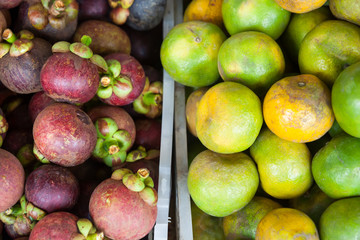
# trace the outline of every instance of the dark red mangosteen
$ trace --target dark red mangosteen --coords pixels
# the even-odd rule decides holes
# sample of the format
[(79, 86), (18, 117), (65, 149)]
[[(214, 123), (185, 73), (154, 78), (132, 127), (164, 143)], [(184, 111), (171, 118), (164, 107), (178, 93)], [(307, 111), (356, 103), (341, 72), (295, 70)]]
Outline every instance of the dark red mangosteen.
[(52, 50), (54, 53), (45, 63), (41, 71), (40, 78), (41, 84), (45, 93), (50, 97), (56, 101), (77, 104), (82, 104), (87, 102), (95, 96), (99, 85), (99, 80), (98, 67), (107, 70), (107, 67), (106, 63), (102, 57), (98, 55), (94, 55), (92, 51), (88, 46), (91, 42), (91, 38), (83, 35), (82, 42), (70, 43), (62, 41), (53, 45)]
[(114, 53), (107, 56), (105, 58), (108, 64), (108, 71), (103, 74), (100, 79), (100, 84), (99, 88), (97, 92), (98, 97), (104, 102), (110, 105), (119, 106), (127, 105), (131, 103), (140, 96), (144, 89), (146, 80), (144, 71), (140, 63), (133, 57), (127, 54), (118, 53)]
[(107, 0), (78, 0), (79, 4), (79, 20), (81, 21), (91, 19), (106, 19), (107, 16), (109, 11), (109, 5)]
[(161, 122), (158, 120), (146, 118), (140, 118), (142, 119), (137, 119), (135, 120), (136, 132), (136, 136), (135, 143), (136, 145), (145, 147), (147, 149), (156, 149), (160, 150), (161, 138)]
[(26, 199), (37, 207), (49, 213), (56, 211), (68, 210), (76, 205), (79, 195), (79, 183), (75, 176), (71, 172), (70, 170), (60, 166), (50, 164), (46, 164), (39, 167), (30, 173), (26, 180), (25, 187), (25, 193)]
[(126, 111), (119, 107), (111, 106), (99, 106), (92, 109), (87, 113), (94, 123), (97, 130), (97, 143), (93, 153), (93, 156), (97, 159), (104, 162), (107, 165), (111, 167), (119, 165), (126, 161), (127, 155), (127, 151), (130, 150), (134, 143), (136, 136), (135, 124), (131, 116)]
[(56, 101), (46, 95), (44, 91), (42, 91), (33, 95), (30, 100), (28, 107), (29, 108), (29, 112), (32, 122), (34, 122), (38, 114), (46, 107), (56, 102)]
[(25, 178), (25, 174), (24, 169), (19, 160), (12, 154), (6, 150), (0, 149), (0, 177), (1, 175), (0, 182), (0, 212), (2, 212), (13, 206), (19, 200), (23, 193), (24, 189)]
[(39, 1), (25, 1), (20, 4), (17, 21), (17, 26), (20, 26), (33, 32), (38, 36), (48, 39), (52, 42), (63, 40), (70, 40), (75, 31), (77, 26), (79, 5), (76, 0), (43, 0)]
[(23, 0), (1, 0), (0, 3), (0, 8), (10, 9), (13, 8), (17, 7)]
[(34, 38), (34, 35), (30, 32), (26, 30), (21, 30), (17, 36), (9, 29), (5, 29), (1, 36), (7, 41), (0, 44), (0, 79), (3, 85), (12, 91), (17, 93), (24, 94), (34, 93), (42, 90), (40, 82), (40, 72), (42, 67), (45, 62), (51, 55), (51, 44), (45, 40), (40, 38)]
[(35, 155), (42, 161), (46, 162), (49, 161), (59, 165), (67, 167), (79, 165), (87, 160), (90, 156), (95, 147), (97, 139), (97, 135), (95, 127), (88, 115), (86, 113), (76, 106), (64, 103), (54, 103), (40, 112), (35, 121), (33, 126), (34, 150)]
[(154, 226), (157, 215), (157, 193), (154, 187), (153, 181), (149, 175), (149, 171), (144, 168), (138, 170), (134, 175), (131, 170), (122, 168), (114, 171), (111, 177), (98, 185), (91, 196), (89, 206), (90, 214), (97, 228), (104, 233), (106, 237), (115, 240), (131, 240), (140, 239), (148, 234)]
[(78, 232), (77, 223), (78, 217), (73, 214), (66, 212), (55, 212), (47, 215), (37, 223), (31, 232), (30, 237), (29, 235), (29, 240), (60, 240), (71, 239), (72, 235)]

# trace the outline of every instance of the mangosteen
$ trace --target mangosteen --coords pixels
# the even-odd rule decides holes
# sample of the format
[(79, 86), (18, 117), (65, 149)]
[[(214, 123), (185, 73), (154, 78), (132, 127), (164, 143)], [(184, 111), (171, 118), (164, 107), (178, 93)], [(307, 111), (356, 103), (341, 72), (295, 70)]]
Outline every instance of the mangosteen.
[(34, 38), (34, 35), (30, 32), (26, 30), (20, 31), (17, 36), (9, 29), (6, 29), (2, 34), (3, 39), (5, 39), (7, 43), (0, 43), (0, 70), (0, 80), (7, 88), (14, 92), (22, 94), (27, 94), (41, 91), (40, 76), (40, 72), (43, 65), (51, 54), (51, 47), (50, 43), (43, 39), (39, 38)]
[(82, 104), (87, 102), (95, 96), (99, 85), (98, 67), (107, 70), (107, 66), (106, 63), (102, 57), (98, 55), (94, 55), (92, 51), (88, 46), (92, 40), (87, 36), (83, 36), (80, 42), (70, 44), (70, 43), (62, 41), (53, 45), (52, 50), (55, 53), (47, 59), (41, 71), (40, 78), (41, 84), (46, 95), (57, 101), (75, 104)]
[(161, 122), (158, 120), (146, 118), (142, 118), (140, 119), (136, 119), (135, 122), (136, 130), (136, 134), (135, 145), (144, 147), (147, 149), (156, 149), (160, 150), (161, 138)]
[(32, 128), (32, 122), (29, 114), (27, 110), (28, 108), (28, 103), (31, 96), (30, 94), (17, 94), (17, 95), (7, 98), (3, 105), (3, 107), (4, 113), (8, 122), (10, 130), (19, 129), (21, 129), (28, 130)]
[(25, 187), (25, 193), (26, 199), (37, 207), (49, 213), (56, 211), (68, 210), (75, 206), (79, 196), (79, 185), (78, 181), (71, 171), (63, 167), (50, 164), (45, 164), (32, 171), (26, 180)]
[(127, 151), (133, 146), (136, 136), (135, 123), (129, 114), (121, 108), (113, 106), (100, 106), (92, 109), (87, 113), (94, 123), (97, 130), (97, 141), (96, 146), (93, 152), (93, 156), (97, 159), (104, 162), (107, 165), (111, 167), (120, 165), (127, 160)]
[(106, 237), (115, 240), (129, 240), (140, 239), (148, 234), (154, 226), (157, 215), (157, 193), (154, 187), (153, 181), (149, 175), (149, 171), (144, 168), (140, 169), (134, 174), (131, 170), (122, 168), (115, 170), (110, 178), (104, 181), (97, 186), (91, 196), (89, 206), (90, 215), (98, 229), (104, 233)]
[(42, 91), (33, 95), (31, 98), (28, 106), (29, 110), (29, 114), (31, 118), (32, 122), (34, 122), (38, 114), (46, 107), (57, 101), (54, 100), (46, 95), (44, 91)]
[(76, 106), (64, 103), (55, 103), (50, 105), (40, 112), (35, 121), (33, 126), (34, 152), (38, 159), (45, 162), (49, 161), (59, 165), (67, 167), (79, 165), (87, 160), (90, 156), (95, 147), (97, 139), (97, 135), (95, 127), (88, 115), (86, 113)]
[(102, 19), (106, 19), (106, 17), (109, 11), (109, 7), (108, 2), (107, 0), (78, 0), (79, 6), (79, 20), (82, 21), (90, 19), (97, 19), (101, 20)]
[(50, 240), (60, 240), (71, 239), (72, 235), (78, 232), (77, 223), (78, 217), (73, 214), (66, 212), (55, 212), (47, 215), (37, 223), (31, 232), (30, 237), (29, 235), (29, 240), (41, 240), (45, 239)]
[(63, 40), (70, 40), (77, 28), (79, 4), (76, 0), (40, 0), (42, 1), (25, 2), (21, 3), (18, 11), (17, 26), (31, 31), (38, 36), (45, 38), (52, 42)]
[(137, 172), (139, 169), (144, 168), (148, 169), (150, 172), (150, 176), (152, 179), (154, 183), (154, 187), (157, 191), (158, 190), (158, 186), (159, 168), (159, 158), (155, 158), (157, 159), (142, 159), (138, 161), (132, 162), (127, 162), (124, 167), (129, 169), (133, 172)]
[[(1, 6), (0, 7), (0, 32), (2, 33), (5, 29), (9, 27), (11, 23), (11, 17), (10, 13), (8, 9), (1, 9)], [(1, 5), (1, 2), (0, 4)]]
[(100, 80), (100, 85), (97, 92), (97, 96), (101, 99), (100, 100), (107, 104), (117, 106), (123, 106), (131, 103), (137, 98), (138, 98), (143, 91), (146, 83), (145, 73), (140, 63), (133, 57), (127, 54), (117, 53), (106, 55), (105, 59), (107, 60), (108, 67), (108, 71), (102, 74)]
[(79, 42), (83, 35), (87, 35), (91, 37), (92, 41), (90, 46), (94, 53), (99, 54), (103, 56), (116, 52), (130, 54), (131, 50), (131, 45), (130, 40), (126, 32), (122, 29), (116, 25), (105, 21), (97, 20), (89, 20), (80, 24), (76, 31), (74, 35), (74, 41)]
[(0, 212), (2, 212), (13, 206), (19, 200), (23, 193), (24, 189), (25, 178), (25, 174), (24, 169), (19, 160), (12, 154), (6, 150), (0, 149), (0, 177), (1, 175), (0, 182)]
[(130, 10), (130, 14), (127, 20), (126, 24), (132, 28), (136, 30), (141, 31), (150, 30), (156, 27), (162, 20), (164, 16), (166, 4), (166, 0), (134, 0), (134, 2), (129, 9)]
[(23, 0), (1, 0), (0, 3), (0, 8), (10, 9), (13, 8), (17, 7), (22, 1)]

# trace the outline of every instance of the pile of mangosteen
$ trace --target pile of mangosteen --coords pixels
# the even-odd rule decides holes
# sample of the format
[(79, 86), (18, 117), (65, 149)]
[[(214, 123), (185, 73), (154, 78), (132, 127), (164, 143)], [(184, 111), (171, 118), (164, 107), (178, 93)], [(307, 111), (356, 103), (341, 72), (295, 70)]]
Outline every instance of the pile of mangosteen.
[(162, 38), (162, 22), (167, 0), (0, 0), (0, 240), (16, 239), (42, 240), (73, 240), (100, 239), (127, 240), (145, 239), (154, 226), (157, 215), (157, 196), (161, 127), (162, 99), (162, 70), (160, 60), (160, 49)]

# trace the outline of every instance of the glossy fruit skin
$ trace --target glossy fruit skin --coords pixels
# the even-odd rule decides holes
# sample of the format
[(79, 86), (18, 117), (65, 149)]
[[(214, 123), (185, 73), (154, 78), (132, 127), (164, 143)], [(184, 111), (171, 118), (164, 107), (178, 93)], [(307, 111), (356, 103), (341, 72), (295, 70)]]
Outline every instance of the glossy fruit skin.
[(218, 54), (218, 69), (221, 76), (224, 81), (231, 81), (238, 82), (248, 87), (260, 96), (264, 96), (270, 86), (281, 78), (285, 69), (285, 60), (280, 46), (269, 36), (264, 33), (253, 31), (246, 31), (233, 35), (223, 42)]
[(357, 25), (341, 20), (328, 20), (319, 24), (310, 32), (305, 37), (302, 42), (300, 47), (298, 60), (300, 72), (303, 74), (312, 74), (316, 76), (326, 83), (328, 86), (332, 86), (339, 74), (347, 67), (359, 61), (360, 59), (360, 29)]
[(127, 240), (140, 239), (149, 233), (155, 224), (157, 213), (157, 207), (149, 205), (142, 200), (138, 193), (130, 190), (120, 181), (109, 178), (105, 180), (97, 186), (91, 196), (89, 206), (90, 214), (98, 230), (103, 231), (106, 237), (116, 240)]
[(224, 29), (221, 7), (223, 0), (192, 0), (186, 8), (184, 14), (184, 22), (189, 21), (197, 20), (209, 22), (215, 24), (221, 28)]
[(2, 0), (0, 3), (0, 8), (10, 9), (13, 8), (17, 7), (22, 1), (23, 0)]
[(144, 70), (139, 62), (133, 57), (127, 54), (119, 53), (113, 53), (105, 57), (105, 60), (109, 60), (111, 59), (119, 61), (121, 65), (121, 70), (120, 74), (129, 78), (133, 89), (131, 91), (127, 96), (123, 97), (118, 97), (113, 93), (110, 98), (104, 99), (100, 98), (104, 103), (115, 106), (123, 106), (132, 103), (142, 92), (144, 88), (146, 79)]
[(34, 122), (33, 131), (34, 142), (41, 153), (51, 162), (66, 167), (78, 165), (86, 161), (90, 156), (96, 144), (97, 135), (95, 127), (88, 115), (79, 108), (70, 104), (62, 103), (55, 103), (45, 108), (39, 115)]
[[(239, 210), (249, 203), (255, 194), (259, 183), (259, 176), (255, 164), (251, 158), (244, 153), (226, 154), (221, 154), (213, 152), (209, 150), (205, 150), (197, 155), (190, 165), (187, 183), (190, 195), (197, 206), (203, 211), (211, 216), (222, 217), (229, 215)], [(243, 174), (238, 174), (240, 172)]]
[(360, 217), (359, 219), (360, 211), (360, 197), (354, 197), (352, 198), (347, 198), (338, 200), (330, 205), (323, 213), (320, 219), (320, 236), (322, 240), (337, 239), (357, 239), (360, 235), (359, 228), (357, 227), (360, 223)]
[(79, 14), (78, 16), (80, 21), (83, 21), (89, 19), (105, 19), (110, 7), (109, 6), (107, 0), (78, 0), (79, 6)]
[[(226, 28), (230, 35), (244, 31), (257, 31), (262, 32), (270, 36), (275, 40), (280, 37), (289, 22), (291, 13), (280, 7), (275, 1), (271, 0), (253, 0), (249, 1), (241, 0), (224, 0), (222, 6), (222, 10), (223, 20)], [(266, 11), (266, 15), (264, 14)]]
[(167, 35), (162, 43), (160, 51), (160, 56), (163, 67), (174, 80), (186, 86), (195, 87), (202, 87), (210, 85), (217, 81), (220, 76), (217, 69), (217, 61), (218, 51), (226, 36), (220, 28), (214, 24), (200, 21), (190, 21), (176, 25)]
[(215, 152), (226, 154), (240, 152), (250, 147), (254, 142), (260, 131), (263, 121), (261, 107), (261, 103), (257, 95), (247, 87), (239, 83), (231, 82), (223, 82), (215, 85), (209, 89), (201, 99), (199, 103), (196, 115), (196, 130), (198, 137), (204, 146)]
[(329, 6), (331, 11), (334, 16), (338, 19), (347, 20), (345, 21), (351, 22), (355, 24), (360, 25), (360, 6), (359, 2), (355, 1), (351, 1), (337, 0), (333, 0), (329, 1)]
[(360, 99), (360, 63), (356, 63), (346, 68), (343, 72), (342, 71), (334, 83), (331, 94), (332, 94), (332, 107), (337, 121), (340, 127), (347, 133), (352, 136), (360, 138), (360, 107), (359, 103)]
[(73, 38), (74, 42), (80, 42), (82, 36), (87, 35), (92, 38), (92, 42), (89, 46), (95, 54), (98, 54), (104, 56), (116, 52), (130, 54), (131, 50), (131, 45), (129, 37), (125, 31), (121, 28), (111, 23), (105, 21), (99, 20), (88, 20), (81, 23), (78, 28), (77, 28)]
[(186, 104), (186, 110), (185, 108), (186, 114), (186, 118), (187, 128), (193, 136), (197, 137), (196, 128), (196, 114), (199, 103), (202, 97), (206, 92), (209, 88), (210, 87), (203, 87), (195, 90), (191, 93), (187, 99)]
[(257, 226), (262, 218), (269, 212), (274, 209), (282, 207), (280, 204), (270, 199), (263, 197), (255, 196), (245, 207), (238, 211), (230, 215), (223, 218), (223, 227), (225, 235), (227, 240), (244, 239), (242, 238), (249, 239), (247, 238), (255, 239), (255, 235)]
[(2, 176), (0, 180), (0, 212), (4, 211), (11, 207), (19, 200), (23, 193), (25, 181), (25, 174), (24, 169), (20, 162), (16, 157), (6, 150), (0, 149), (0, 176)]
[(82, 58), (70, 52), (65, 53), (56, 53), (49, 57), (42, 68), (40, 76), (40, 79), (43, 89), (48, 96), (59, 102), (64, 102), (78, 104), (86, 103), (95, 96), (99, 85), (99, 78), (97, 66), (90, 62), (90, 60)]
[(319, 235), (316, 227), (313, 221), (304, 213), (298, 210), (290, 208), (278, 208), (271, 211), (266, 215), (262, 219), (259, 224), (256, 231), (256, 240), (285, 239), (296, 239), (296, 236), (304, 236), (308, 240), (319, 240)]
[(263, 129), (254, 143), (250, 148), (251, 155), (257, 164), (262, 188), (270, 195), (279, 199), (289, 199), (301, 196), (310, 188), (313, 182), (311, 171), (311, 154), (305, 143), (297, 143), (288, 141), (280, 138), (273, 133), (268, 129)]
[(25, 193), (26, 199), (41, 209), (49, 213), (57, 211), (61, 211), (71, 209), (76, 203), (78, 199), (80, 190), (78, 181), (75, 177), (69, 170), (65, 168), (60, 166), (47, 164), (41, 166), (30, 173), (26, 180), (25, 189)]
[(136, 135), (135, 143), (136, 145), (146, 147), (144, 148), (148, 150), (152, 149), (156, 149), (160, 150), (161, 138), (161, 122), (157, 120), (153, 119), (144, 118), (140, 119), (136, 119), (135, 121)]
[(58, 240), (71, 239), (71, 234), (78, 232), (77, 223), (78, 217), (70, 213), (66, 212), (55, 212), (47, 215), (37, 223), (31, 232), (28, 240)]
[(271, 131), (281, 138), (286, 140), (300, 143), (309, 142), (316, 140), (323, 136), (332, 126), (334, 119), (334, 115), (331, 106), (330, 95), (330, 91), (326, 85), (314, 75), (306, 74), (282, 78), (276, 82), (269, 90), (264, 98), (263, 107), (264, 120)]
[(56, 102), (56, 101), (46, 95), (44, 91), (42, 91), (37, 93), (32, 96), (29, 102), (28, 109), (29, 107), (29, 114), (31, 118), (32, 122), (34, 122), (38, 114), (46, 107)]
[(315, 181), (322, 191), (323, 191), (330, 197), (335, 199), (356, 196), (360, 195), (360, 180), (357, 171), (360, 165), (358, 160), (360, 157), (360, 139), (344, 134), (340, 134), (336, 136), (321, 149), (316, 154), (313, 158), (312, 165), (312, 171)]
[(4, 57), (0, 59), (0, 69), (3, 69), (0, 72), (0, 79), (3, 84), (9, 89), (14, 92), (21, 94), (26, 94), (38, 92), (42, 90), (42, 87), (40, 81), (40, 74), (42, 67), (46, 61), (51, 55), (51, 44), (45, 40), (40, 38), (35, 38), (31, 40), (34, 44), (34, 47), (28, 52), (18, 57), (12, 57), (8, 52)]
[(123, 109), (119, 107), (104, 105), (106, 106), (98, 106), (91, 109), (87, 113), (91, 120), (95, 123), (95, 121), (99, 118), (109, 118), (113, 119), (116, 123), (119, 129), (121, 129), (125, 130), (130, 133), (131, 139), (131, 144), (127, 150), (129, 150), (133, 145), (135, 141), (136, 137), (136, 128), (135, 123), (132, 117)]
[(325, 4), (326, 0), (306, 0), (308, 1), (300, 0), (275, 0), (275, 2), (279, 4), (281, 7), (290, 12), (295, 13), (306, 13), (314, 10), (319, 8)]

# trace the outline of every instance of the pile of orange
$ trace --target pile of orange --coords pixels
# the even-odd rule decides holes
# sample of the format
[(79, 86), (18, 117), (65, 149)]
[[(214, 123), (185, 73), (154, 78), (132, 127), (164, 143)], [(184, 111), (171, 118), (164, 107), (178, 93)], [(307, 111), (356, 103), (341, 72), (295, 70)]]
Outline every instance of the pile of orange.
[[(186, 116), (189, 132), (189, 142), (199, 141), (205, 147), (198, 151), (189, 167), (188, 182), (189, 193), (197, 207), (208, 220), (213, 218), (212, 230), (217, 229), (214, 239), (356, 239), (360, 234), (360, 199), (360, 96), (360, 3), (354, 0), (350, 3), (340, 0), (313, 0), (309, 1), (301, 0), (192, 0), (185, 10), (183, 23), (175, 27), (174, 32), (181, 28), (183, 35), (173, 35), (172, 30), (165, 38), (161, 50), (161, 60), (165, 69), (174, 80), (184, 84), (191, 93), (186, 104)], [(188, 50), (201, 45), (191, 57), (185, 56)], [(211, 71), (217, 72), (213, 79), (203, 79)], [(182, 68), (169, 66), (171, 62), (177, 62)], [(242, 196), (234, 205), (234, 200), (239, 192)], [(193, 225), (195, 233), (198, 226), (198, 222)], [(188, 144), (191, 151), (194, 144)], [(258, 189), (254, 195), (254, 185)], [(215, 55), (217, 64), (213, 64)]]

